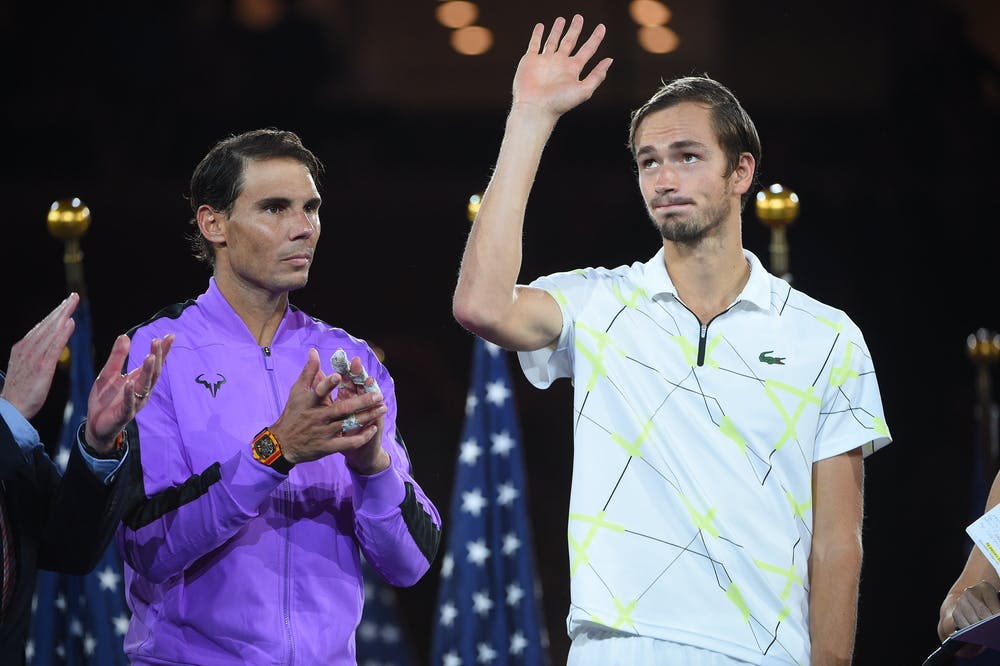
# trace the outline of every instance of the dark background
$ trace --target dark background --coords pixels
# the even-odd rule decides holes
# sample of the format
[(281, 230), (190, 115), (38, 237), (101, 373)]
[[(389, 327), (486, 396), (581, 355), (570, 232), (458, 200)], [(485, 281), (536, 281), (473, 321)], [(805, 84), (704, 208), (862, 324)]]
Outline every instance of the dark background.
[[(470, 58), (450, 51), (447, 30), (435, 22), (433, 0), (259, 0), (147, 3), (60, 3), (8, 0), (0, 8), (0, 106), (3, 122), (0, 198), (4, 203), (5, 321), (0, 330), (0, 350), (6, 350), (65, 295), (61, 244), (48, 236), (43, 219), (52, 200), (80, 196), (91, 208), (94, 223), (84, 242), (98, 360), (104, 360), (114, 337), (165, 305), (200, 294), (209, 274), (187, 252), (187, 179), (216, 139), (263, 125), (295, 130), (329, 168), (323, 192), (323, 240), (309, 286), (292, 297), (296, 305), (381, 347), (396, 380), (401, 416), (420, 482), (444, 514), (447, 510), (468, 378), (471, 339), (450, 317), (451, 294), (467, 229), (465, 200), (485, 186), (499, 145), (514, 69), (534, 22), (577, 11), (609, 26), (600, 54), (616, 57), (608, 79), (592, 100), (562, 119), (543, 160), (527, 216), (522, 281), (551, 271), (648, 259), (660, 241), (646, 218), (624, 146), (629, 112), (650, 96), (661, 78), (705, 71), (733, 88), (756, 121), (763, 142), (762, 183), (781, 182), (801, 195), (801, 218), (788, 230), (796, 287), (849, 313), (864, 331), (879, 374), (886, 416), (896, 442), (867, 461), (867, 508), (857, 664), (916, 664), (935, 646), (938, 605), (965, 561), (965, 527), (973, 512), (972, 467), (974, 368), (965, 355), (965, 338), (978, 327), (1000, 328), (1000, 304), (996, 304), (998, 155), (1000, 110), (1000, 6), (993, 0), (809, 3), (788, 1), (680, 0), (668, 3), (681, 44), (675, 53), (656, 57), (639, 50), (626, 2), (480, 0), (480, 24), (493, 29), (497, 41), (486, 55)], [(553, 658), (564, 661), (568, 581), (565, 537), (571, 458), (571, 391), (567, 382), (542, 393), (530, 387), (514, 366), (529, 478), (530, 503)], [(429, 576), (399, 595), (412, 641), (421, 656), (429, 652), (439, 562)], [(45, 439), (54, 441), (65, 393), (64, 375), (37, 421)], [(768, 233), (749, 209), (744, 215), (744, 244), (767, 262)], [(362, 275), (344, 270), (359, 255), (376, 268)]]

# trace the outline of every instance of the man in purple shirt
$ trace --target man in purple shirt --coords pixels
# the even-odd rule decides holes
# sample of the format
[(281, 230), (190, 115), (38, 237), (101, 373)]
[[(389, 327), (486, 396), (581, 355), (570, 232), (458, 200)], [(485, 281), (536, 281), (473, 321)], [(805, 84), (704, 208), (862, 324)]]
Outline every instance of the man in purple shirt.
[[(354, 632), (362, 614), (361, 554), (391, 585), (412, 586), (428, 569), (439, 543), (440, 515), (411, 476), (408, 454), (396, 429), (396, 403), (392, 378), (365, 342), (289, 306), (289, 292), (306, 284), (320, 232), (318, 181), (322, 165), (292, 132), (260, 130), (229, 138), (216, 145), (197, 167), (190, 183), (196, 254), (214, 267), (207, 291), (194, 300), (166, 308), (131, 332), (134, 346), (172, 331), (177, 336), (152, 401), (135, 422), (131, 440), (142, 470), (118, 538), (126, 563), (127, 598), (133, 615), (124, 646), (132, 664), (355, 664)], [(346, 378), (335, 372), (329, 358), (342, 348), (351, 362)]]

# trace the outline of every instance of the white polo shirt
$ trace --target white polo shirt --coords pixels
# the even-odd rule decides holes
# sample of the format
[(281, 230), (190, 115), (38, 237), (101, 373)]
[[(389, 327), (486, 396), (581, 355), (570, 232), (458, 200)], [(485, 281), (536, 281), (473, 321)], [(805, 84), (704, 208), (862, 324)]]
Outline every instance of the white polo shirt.
[(705, 326), (682, 304), (666, 271), (662, 248), (650, 261), (612, 269), (592, 268), (542, 277), (531, 284), (552, 294), (562, 309), (563, 329), (555, 349), (518, 354), (526, 377), (543, 389), (560, 376), (573, 378), (575, 451), (568, 531), (571, 581), (570, 636), (592, 625), (697, 646), (758, 664), (809, 664), (808, 563), (812, 533), (811, 476), (813, 462), (864, 446), (866, 454), (890, 442), (872, 362), (859, 328), (842, 312), (812, 299), (766, 271), (754, 254), (744, 251), (752, 273), (736, 303)]

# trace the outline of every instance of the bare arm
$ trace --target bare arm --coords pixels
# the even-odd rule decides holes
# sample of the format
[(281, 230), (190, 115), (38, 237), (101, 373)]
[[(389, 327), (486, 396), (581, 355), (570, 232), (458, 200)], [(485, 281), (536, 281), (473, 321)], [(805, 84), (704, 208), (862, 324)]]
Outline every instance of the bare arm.
[(544, 25), (537, 24), (515, 74), (512, 105), (494, 174), (486, 191), (464, 253), (453, 303), (453, 315), (465, 328), (505, 348), (525, 351), (539, 349), (555, 341), (562, 328), (561, 312), (554, 299), (544, 291), (515, 285), (521, 265), (521, 240), (526, 204), (545, 144), (560, 116), (589, 98), (604, 79), (612, 61), (604, 58), (581, 80), (582, 69), (593, 56), (604, 37), (604, 25), (598, 25), (576, 54), (572, 55), (583, 26), (583, 18), (576, 15), (563, 36), (565, 20), (558, 17), (543, 45)]
[(862, 556), (861, 529), (863, 510), (863, 459), (861, 448), (816, 462), (813, 467), (813, 540), (809, 563), (810, 591), (810, 632), (813, 666), (851, 664), (855, 637), (858, 591)]
[[(943, 640), (954, 631), (1000, 612), (1000, 602), (997, 591), (1000, 586), (1000, 578), (991, 564), (978, 549), (974, 547), (960, 575), (949, 591), (940, 608), (938, 630), (939, 637)], [(988, 511), (1000, 503), (1000, 474), (993, 482), (984, 510)], [(968, 648), (958, 652), (959, 656), (972, 656), (980, 650), (973, 648)]]

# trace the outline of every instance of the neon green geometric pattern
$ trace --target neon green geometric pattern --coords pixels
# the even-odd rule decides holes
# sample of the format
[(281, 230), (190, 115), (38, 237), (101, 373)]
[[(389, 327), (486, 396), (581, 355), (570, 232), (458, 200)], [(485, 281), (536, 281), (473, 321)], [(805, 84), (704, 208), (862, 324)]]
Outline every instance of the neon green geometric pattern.
[(739, 446), (742, 454), (746, 452), (747, 442), (737, 429), (735, 424), (730, 417), (727, 415), (722, 417), (722, 421), (720, 427), (720, 431)]
[(811, 509), (811, 498), (805, 502), (799, 502), (792, 496), (791, 492), (786, 490), (786, 497), (793, 509), (794, 515), (798, 517), (808, 524), (805, 513), (806, 511)]
[(889, 437), (889, 431), (886, 423), (884, 419), (875, 415), (873, 418), (873, 427), (876, 432), (880, 435), (884, 437)]
[[(809, 404), (820, 405), (821, 401), (819, 397), (813, 394), (815, 388), (811, 385), (806, 392), (776, 380), (768, 379), (765, 383), (765, 393), (781, 416), (786, 425), (786, 429), (778, 441), (774, 446), (775, 450), (780, 450), (791, 438), (797, 438), (796, 424)], [(776, 389), (784, 391), (800, 398), (800, 401), (793, 416), (790, 416), (774, 391)]]
[(571, 568), (571, 578), (575, 575), (579, 566), (589, 563), (588, 550), (600, 528), (604, 528), (623, 533), (624, 526), (603, 520), (606, 512), (602, 511), (594, 516), (589, 516), (572, 512), (569, 516), (569, 520), (590, 523), (590, 527), (582, 542), (576, 541), (571, 532), (567, 534), (572, 557)]
[(697, 511), (688, 499), (684, 496), (680, 495), (687, 508), (692, 520), (697, 528), (707, 532), (713, 537), (717, 538), (721, 535), (713, 523), (716, 513), (716, 508), (710, 508), (707, 512), (703, 514)]
[(633, 622), (632, 614), (639, 599), (633, 599), (629, 604), (625, 605), (622, 604), (617, 597), (613, 597), (613, 601), (619, 614), (615, 621), (611, 626), (616, 629), (618, 629), (627, 624), (631, 625)]
[(638, 300), (640, 297), (647, 298), (646, 293), (641, 287), (636, 287), (629, 298), (627, 299), (623, 296), (617, 284), (616, 283), (612, 285), (612, 290), (617, 299), (626, 307), (629, 308), (636, 309)]
[(857, 372), (851, 368), (851, 361), (853, 353), (853, 345), (847, 345), (842, 365), (832, 369), (830, 377), (830, 382), (833, 387), (840, 387), (849, 380), (847, 379), (855, 378), (859, 376)]
[(755, 559), (754, 562), (759, 568), (765, 571), (783, 576), (786, 580), (784, 589), (780, 596), (782, 600), (787, 600), (793, 585), (802, 585), (803, 582), (800, 576), (796, 573), (794, 564), (787, 569)]
[(604, 365), (603, 358), (605, 347), (610, 346), (614, 349), (609, 333), (595, 330), (578, 321), (576, 326), (591, 335), (597, 342), (597, 351), (590, 351), (578, 337), (575, 341), (576, 349), (591, 363), (592, 369), (586, 388), (588, 392), (593, 390), (599, 378), (607, 376), (607, 371)]
[(649, 419), (638, 436), (634, 441), (630, 442), (617, 433), (612, 433), (611, 437), (613, 441), (621, 446), (629, 456), (640, 458), (642, 457), (641, 448), (642, 444), (648, 437), (653, 425), (653, 420)]
[[(692, 367), (698, 366), (698, 347), (691, 342), (684, 336), (671, 336), (670, 339), (677, 343), (680, 347), (686, 362)], [(714, 337), (707, 343), (705, 352), (704, 365), (714, 368), (718, 368), (719, 364), (710, 357), (713, 351), (724, 337), (720, 334)]]
[(745, 622), (749, 620), (751, 614), (750, 610), (737, 586), (735, 582), (731, 582), (729, 587), (726, 590), (726, 597), (735, 605), (742, 615)]
[(838, 334), (842, 332), (844, 326), (843, 322), (837, 323), (816, 314), (815, 318), (820, 322), (832, 328)]

